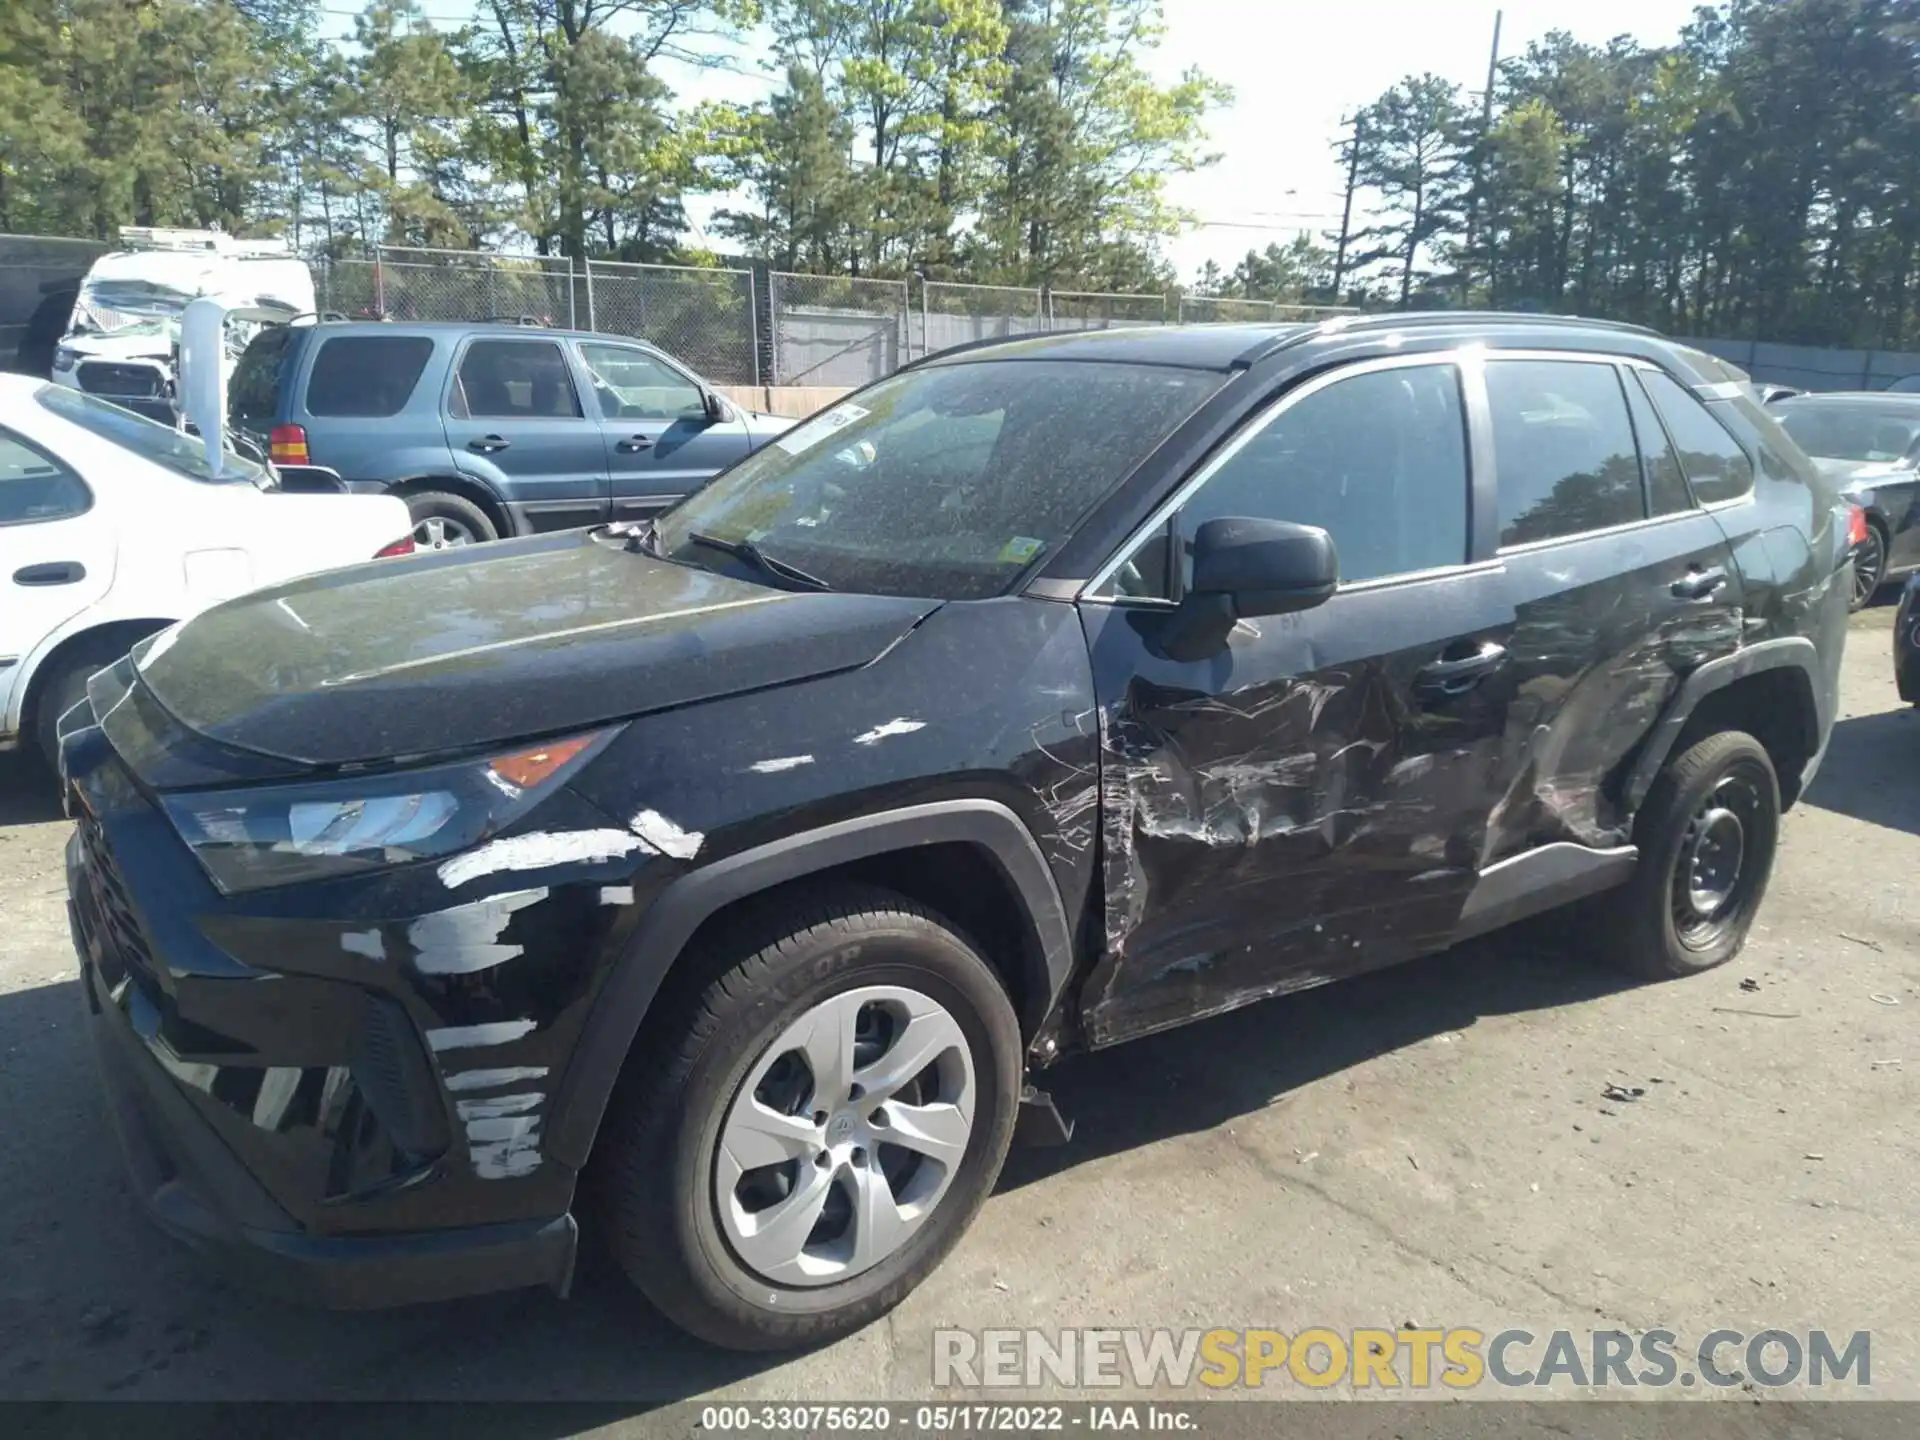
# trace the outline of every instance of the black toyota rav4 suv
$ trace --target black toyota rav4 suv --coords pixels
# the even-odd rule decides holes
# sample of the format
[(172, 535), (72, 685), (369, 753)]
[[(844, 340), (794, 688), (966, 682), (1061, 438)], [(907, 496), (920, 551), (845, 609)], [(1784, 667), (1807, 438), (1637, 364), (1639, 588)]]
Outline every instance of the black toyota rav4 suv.
[(103, 674), (63, 724), (72, 916), (87, 1004), (138, 1186), (165, 1227), (253, 1278), (344, 1307), (570, 1282), (579, 1214), (668, 1316), (721, 1345), (774, 1348), (844, 1333), (897, 1303), (955, 1243), (990, 1192), (1017, 1129), (1059, 1141), (1068, 1127), (1034, 1081), (1059, 1057), (1431, 952), (1554, 906), (1585, 907), (1566, 927), (1649, 978), (1703, 971), (1739, 950), (1768, 881), (1781, 819), (1818, 766), (1831, 722), (1848, 609), (1851, 510), (1722, 363), (1635, 328), (1525, 316), (1407, 315), (1294, 327), (1212, 327), (1023, 338), (936, 355), (867, 388), (745, 459), (658, 518), (344, 569), (230, 601), (149, 641)]

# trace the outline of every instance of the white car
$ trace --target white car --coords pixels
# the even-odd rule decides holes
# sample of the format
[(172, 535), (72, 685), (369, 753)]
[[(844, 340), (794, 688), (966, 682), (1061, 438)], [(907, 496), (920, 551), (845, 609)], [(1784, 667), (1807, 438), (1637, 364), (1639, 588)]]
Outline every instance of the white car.
[(0, 375), (0, 751), (31, 741), (53, 758), (58, 718), (82, 697), (87, 679), (145, 638), (222, 600), (302, 575), (412, 551), (411, 520), (404, 500), (384, 495), (290, 493), (279, 489), (270, 468), (229, 454), (215, 470), (204, 442), (82, 392), (26, 376)]

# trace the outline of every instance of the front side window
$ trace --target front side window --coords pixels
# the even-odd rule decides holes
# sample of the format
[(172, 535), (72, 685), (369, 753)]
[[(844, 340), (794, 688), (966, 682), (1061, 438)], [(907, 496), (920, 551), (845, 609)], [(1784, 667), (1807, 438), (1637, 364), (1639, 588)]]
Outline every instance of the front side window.
[[(1177, 518), (1175, 561), (1190, 573), (1192, 538), (1206, 521), (1227, 516), (1281, 520), (1325, 529), (1334, 541), (1342, 585), (1462, 564), (1466, 560), (1469, 485), (1464, 413), (1457, 370), (1451, 363), (1397, 367), (1349, 376), (1306, 395), (1279, 412), (1221, 464), (1181, 509)], [(1119, 575), (1119, 594), (1156, 593), (1165, 541), (1155, 538)]]
[(1645, 383), (1671, 434), (1693, 492), (1702, 505), (1741, 498), (1751, 490), (1754, 479), (1753, 465), (1747, 454), (1700, 400), (1663, 372), (1644, 372)]
[(205, 442), (79, 390), (48, 384), (34, 392), (39, 404), (60, 418), (189, 479), (202, 482), (268, 484), (268, 474), (261, 465), (229, 451), (217, 475), (208, 464)]
[(660, 360), (639, 348), (583, 342), (579, 347), (602, 418), (609, 420), (673, 420), (706, 418), (705, 398), (699, 387)]
[(1228, 377), (1210, 370), (1085, 361), (983, 359), (904, 372), (882, 381), (779, 436), (659, 517), (654, 542), (657, 552), (695, 565), (727, 565), (728, 556), (696, 535), (734, 545), (749, 539), (765, 556), (797, 567), (838, 589), (948, 599), (980, 598), (1001, 593), (1013, 578), (1065, 541), (1085, 514), (1125, 478)]
[(85, 512), (91, 505), (91, 494), (79, 477), (41, 451), (10, 432), (0, 428), (0, 526), (39, 523), (68, 518)]
[(477, 340), (469, 346), (459, 365), (452, 403), (457, 418), (578, 419), (582, 414), (573, 381), (559, 344), (551, 341), (509, 340)]
[(1549, 360), (1490, 360), (1485, 369), (1498, 479), (1500, 544), (1505, 547), (1574, 536), (1637, 521), (1645, 517), (1639, 456), (1619, 375), (1611, 363)]

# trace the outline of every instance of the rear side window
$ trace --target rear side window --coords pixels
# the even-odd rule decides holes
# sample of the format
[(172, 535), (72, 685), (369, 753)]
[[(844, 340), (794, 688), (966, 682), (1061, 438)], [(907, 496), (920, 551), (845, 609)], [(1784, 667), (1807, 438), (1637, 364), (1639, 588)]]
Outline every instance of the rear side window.
[(306, 409), (313, 416), (375, 418), (395, 415), (406, 406), (433, 351), (433, 340), (423, 335), (332, 336), (321, 343), (308, 380)]
[(248, 343), (229, 381), (228, 406), (230, 420), (238, 424), (256, 423), (270, 425), (278, 418), (279, 378), (293, 335), (292, 327), (274, 324), (263, 330)]
[[(1324, 528), (1334, 540), (1342, 584), (1459, 565), (1467, 558), (1468, 473), (1464, 417), (1457, 372), (1451, 364), (1401, 366), (1349, 376), (1305, 396), (1273, 418), (1207, 480), (1181, 510), (1178, 520), (1182, 567), (1190, 566), (1192, 538), (1204, 521), (1222, 517), (1268, 518)], [(1122, 571), (1118, 593), (1130, 596), (1157, 582), (1152, 544), (1136, 577)]]
[(452, 402), (454, 415), (463, 418), (579, 418), (582, 412), (569, 369), (558, 344), (551, 341), (481, 340), (471, 343), (460, 363)]
[(1625, 381), (1632, 418), (1645, 470), (1651, 513), (1656, 516), (1683, 512), (1693, 508), (1693, 501), (1679, 460), (1636, 372)]
[(1701, 505), (1737, 499), (1750, 492), (1754, 479), (1752, 463), (1746, 453), (1700, 400), (1663, 372), (1648, 372), (1645, 376), (1646, 385), (1679, 451), (1681, 464)]
[(79, 515), (91, 507), (91, 495), (84, 483), (71, 471), (7, 430), (0, 430), (0, 526), (46, 522)]
[(1637, 521), (1645, 515), (1639, 459), (1624, 392), (1614, 365), (1594, 361), (1490, 361), (1485, 368), (1498, 476), (1500, 545), (1513, 546), (1578, 535)]

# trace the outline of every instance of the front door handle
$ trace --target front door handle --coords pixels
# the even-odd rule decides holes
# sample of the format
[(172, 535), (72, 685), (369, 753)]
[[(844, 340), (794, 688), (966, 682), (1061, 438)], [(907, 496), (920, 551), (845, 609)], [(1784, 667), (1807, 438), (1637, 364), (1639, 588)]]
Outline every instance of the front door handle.
[(496, 434), (490, 434), (468, 441), (467, 449), (480, 453), (492, 453), (509, 448), (510, 442), (505, 438)]
[(23, 586), (50, 586), (76, 583), (84, 579), (86, 574), (85, 566), (77, 562), (56, 562), (26, 566), (14, 572), (12, 578), (14, 583)]
[(1672, 584), (1670, 590), (1673, 597), (1689, 600), (1707, 599), (1727, 583), (1728, 577), (1724, 569), (1719, 567), (1706, 568), (1690, 567), (1686, 575)]
[(651, 436), (643, 434), (634, 434), (616, 443), (616, 450), (625, 453), (631, 453), (645, 450), (651, 447), (654, 442)]
[(1482, 642), (1469, 654), (1455, 656), (1446, 652), (1416, 673), (1413, 687), (1417, 695), (1426, 700), (1443, 700), (1465, 694), (1507, 663), (1509, 651), (1497, 642)]

